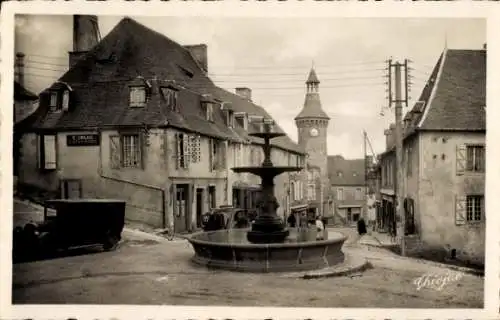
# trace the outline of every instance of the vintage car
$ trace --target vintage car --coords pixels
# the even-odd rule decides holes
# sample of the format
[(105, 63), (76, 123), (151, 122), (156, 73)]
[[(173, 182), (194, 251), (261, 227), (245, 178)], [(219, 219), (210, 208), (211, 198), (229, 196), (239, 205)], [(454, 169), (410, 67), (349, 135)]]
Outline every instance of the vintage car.
[[(17, 227), (14, 231), (13, 259), (24, 260), (52, 254), (59, 251), (80, 247), (101, 245), (105, 251), (114, 250), (121, 239), (121, 234), (124, 226), (126, 201), (111, 199), (58, 199), (56, 200), (46, 200), (45, 207), (44, 220), (41, 224), (29, 223), (22, 228)], [(50, 210), (54, 213), (49, 214)]]
[(222, 206), (209, 212), (202, 216), (202, 226), (204, 231), (214, 231), (223, 229), (238, 228), (245, 228), (250, 227), (251, 222), (254, 220), (257, 214), (253, 211), (239, 208), (235, 208), (231, 206)]

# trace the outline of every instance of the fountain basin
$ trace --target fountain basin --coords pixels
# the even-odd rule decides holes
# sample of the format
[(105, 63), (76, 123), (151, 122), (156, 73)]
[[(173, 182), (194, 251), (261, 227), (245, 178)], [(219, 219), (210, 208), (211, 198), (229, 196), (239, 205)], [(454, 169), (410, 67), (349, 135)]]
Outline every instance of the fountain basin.
[(316, 240), (317, 231), (313, 229), (298, 231), (294, 229), (289, 230), (289, 234), (284, 243), (272, 243), (266, 244), (250, 243), (247, 239), (248, 229), (232, 229), (209, 232), (202, 232), (196, 233), (187, 238), (193, 247), (195, 252), (192, 261), (196, 264), (211, 268), (230, 270), (235, 271), (260, 273), (277, 272), (305, 271), (330, 267), (344, 261), (344, 255), (341, 249), (347, 237), (340, 233), (329, 233), (329, 239), (323, 240)]

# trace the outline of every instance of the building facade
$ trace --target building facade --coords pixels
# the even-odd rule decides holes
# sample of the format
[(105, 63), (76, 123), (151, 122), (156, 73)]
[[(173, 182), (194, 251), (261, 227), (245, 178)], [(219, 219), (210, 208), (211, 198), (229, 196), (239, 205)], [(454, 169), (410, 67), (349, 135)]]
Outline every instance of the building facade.
[[(70, 69), (56, 82), (40, 94), (40, 107), (29, 118), (29, 125), (17, 130), (22, 138), (19, 181), (24, 184), (53, 192), (64, 198), (82, 197), (117, 198), (127, 200), (126, 220), (142, 223), (159, 228), (172, 227), (176, 232), (193, 231), (201, 226), (201, 215), (212, 208), (227, 204), (250, 209), (258, 199), (260, 180), (254, 176), (234, 173), (231, 168), (236, 166), (259, 165), (262, 161), (262, 139), (251, 137), (249, 133), (260, 130), (264, 119), (271, 118), (264, 109), (251, 101), (251, 89), (239, 87), (234, 94), (215, 86), (208, 75), (207, 45), (182, 46), (129, 18), (124, 19), (100, 41), (95, 16), (77, 16), (74, 21), (76, 48), (70, 54)], [(272, 159), (275, 164), (304, 163), (305, 152), (288, 137), (284, 136), (273, 140)], [(290, 206), (290, 187), (293, 183), (292, 176), (285, 174), (275, 179), (277, 199), (280, 205), (278, 213), (285, 218)], [(273, 130), (284, 132), (277, 123)]]
[(341, 155), (328, 156), (328, 172), (330, 184), (330, 194), (333, 199), (334, 207), (334, 211), (332, 223), (338, 225), (350, 226), (355, 225), (359, 219), (365, 215), (364, 211), (366, 199), (365, 168), (365, 161), (362, 159), (344, 159)]
[(313, 209), (315, 214), (319, 215), (325, 218), (331, 217), (332, 213), (330, 206), (328, 175), (327, 147), (328, 127), (330, 119), (322, 108), (319, 92), (319, 86), (320, 82), (313, 67), (310, 72), (306, 84), (306, 92), (305, 101), (302, 110), (295, 118), (296, 125), (298, 130), (298, 143), (304, 149), (307, 154), (305, 176), (302, 177), (304, 192), (308, 201), (309, 208)]
[[(409, 253), (441, 255), (475, 264), (484, 265), (485, 236), (485, 209), (484, 205), (485, 171), (485, 140), (486, 126), (485, 122), (486, 62), (486, 49), (482, 50), (445, 50), (439, 59), (419, 99), (404, 118), (403, 167), (404, 210)], [(393, 127), (386, 131), (388, 145), (381, 157), (381, 185), (382, 208), (385, 226), (394, 220), (394, 192), (396, 185), (396, 174)]]

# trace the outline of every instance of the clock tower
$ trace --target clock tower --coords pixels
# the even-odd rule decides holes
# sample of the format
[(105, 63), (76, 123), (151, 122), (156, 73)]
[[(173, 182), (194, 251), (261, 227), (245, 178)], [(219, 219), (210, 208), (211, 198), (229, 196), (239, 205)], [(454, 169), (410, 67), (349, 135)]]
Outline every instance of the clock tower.
[(319, 93), (319, 86), (320, 82), (313, 67), (310, 72), (306, 84), (306, 93), (304, 105), (300, 113), (295, 117), (295, 121), (298, 131), (298, 142), (300, 146), (304, 148), (307, 154), (304, 180), (305, 190), (305, 194), (311, 208), (316, 207), (316, 213), (325, 217), (329, 217), (334, 213), (329, 211), (329, 185), (327, 161), (327, 134), (329, 121), (330, 119), (322, 108)]

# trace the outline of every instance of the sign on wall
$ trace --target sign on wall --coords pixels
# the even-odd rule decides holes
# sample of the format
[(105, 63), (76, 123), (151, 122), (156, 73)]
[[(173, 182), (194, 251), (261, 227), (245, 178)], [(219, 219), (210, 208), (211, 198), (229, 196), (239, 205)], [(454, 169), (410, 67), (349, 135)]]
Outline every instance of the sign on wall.
[(98, 146), (99, 144), (99, 135), (97, 134), (79, 134), (77, 135), (67, 135), (67, 146)]

